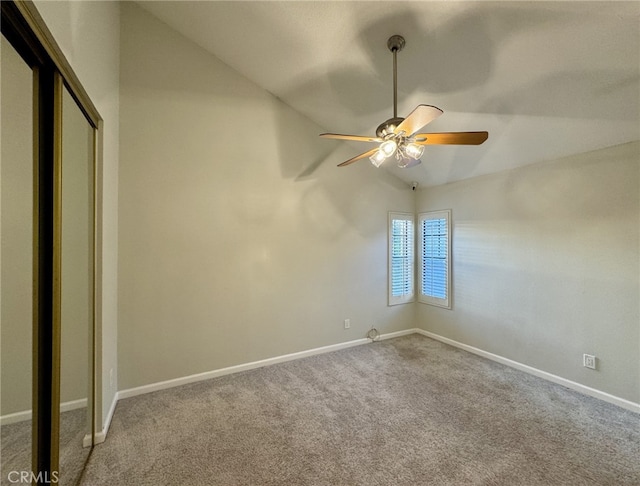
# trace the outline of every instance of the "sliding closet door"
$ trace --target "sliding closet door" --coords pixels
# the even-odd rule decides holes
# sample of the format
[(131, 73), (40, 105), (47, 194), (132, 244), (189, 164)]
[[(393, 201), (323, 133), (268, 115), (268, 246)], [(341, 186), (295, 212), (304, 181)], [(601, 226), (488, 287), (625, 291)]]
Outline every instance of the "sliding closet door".
[(1, 376), (0, 425), (2, 430), (1, 473), (0, 483), (76, 484), (93, 445), (95, 391), (96, 261), (96, 175), (101, 143), (101, 118), (31, 1), (4, 0), (0, 3), (2, 16), (1, 83), (0, 236), (0, 281)]
[(94, 301), (93, 297), (94, 277), (94, 130), (66, 88), (62, 88), (62, 137), (60, 195), (60, 222), (59, 227), (61, 243), (60, 266), (60, 332), (59, 447), (60, 485), (75, 485), (90, 451), (91, 439), (92, 381), (92, 356)]
[(21, 472), (31, 470), (32, 460), (32, 371), (34, 284), (34, 149), (34, 120), (33, 71), (2, 35), (0, 50), (0, 105), (1, 123), (0, 144), (1, 148), (0, 161), (0, 338), (1, 342), (0, 365), (0, 398), (1, 460), (2, 484), (18, 479)]

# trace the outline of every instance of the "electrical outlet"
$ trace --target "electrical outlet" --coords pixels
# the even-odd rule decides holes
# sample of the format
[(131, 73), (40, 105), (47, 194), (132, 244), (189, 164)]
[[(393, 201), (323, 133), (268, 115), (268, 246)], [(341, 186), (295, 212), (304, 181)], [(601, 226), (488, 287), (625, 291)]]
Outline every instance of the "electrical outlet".
[(583, 354), (583, 366), (587, 368), (594, 369), (595, 371), (596, 367), (596, 356), (593, 355)]
[(344, 329), (349, 329), (350, 327), (350, 319), (345, 319), (344, 322)]

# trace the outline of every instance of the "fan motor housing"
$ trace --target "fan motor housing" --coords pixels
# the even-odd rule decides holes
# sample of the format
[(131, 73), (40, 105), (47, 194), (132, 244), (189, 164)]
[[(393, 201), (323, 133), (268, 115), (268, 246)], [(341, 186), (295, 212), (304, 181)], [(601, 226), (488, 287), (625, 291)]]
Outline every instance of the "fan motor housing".
[(387, 120), (378, 126), (376, 130), (376, 135), (381, 138), (383, 138), (387, 135), (394, 132), (395, 128), (400, 125), (401, 122), (404, 121), (404, 118), (398, 117), (394, 117)]

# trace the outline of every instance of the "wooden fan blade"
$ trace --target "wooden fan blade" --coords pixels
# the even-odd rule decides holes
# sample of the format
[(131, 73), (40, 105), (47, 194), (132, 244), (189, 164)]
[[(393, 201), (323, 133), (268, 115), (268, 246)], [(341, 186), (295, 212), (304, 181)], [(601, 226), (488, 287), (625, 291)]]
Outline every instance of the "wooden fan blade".
[(426, 125), (440, 116), (444, 112), (435, 106), (427, 105), (418, 105), (398, 126), (393, 133), (398, 133), (403, 130), (407, 136), (410, 136)]
[(338, 167), (342, 167), (348, 165), (357, 161), (364, 158), (369, 157), (375, 153), (378, 149), (377, 146), (376, 148), (361, 154), (346, 161), (338, 165)]
[(449, 144), (464, 145), (478, 145), (483, 143), (488, 137), (488, 132), (484, 131), (480, 131), (478, 132), (459, 132), (437, 133), (421, 133), (414, 136), (417, 140), (415, 143), (422, 145)]
[(382, 142), (383, 139), (376, 137), (372, 137), (352, 135), (338, 134), (328, 133), (324, 133), (319, 135), (321, 136), (319, 137), (334, 139), (346, 140), (368, 142)]

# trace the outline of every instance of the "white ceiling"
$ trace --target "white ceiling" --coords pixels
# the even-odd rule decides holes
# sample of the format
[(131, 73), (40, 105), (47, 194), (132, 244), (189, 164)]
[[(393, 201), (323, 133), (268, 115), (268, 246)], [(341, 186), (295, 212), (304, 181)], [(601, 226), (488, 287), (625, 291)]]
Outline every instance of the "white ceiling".
[[(640, 139), (640, 2), (490, 2), (420, 1), (384, 1), (252, 1), (181, 1), (139, 2), (142, 7), (331, 133), (373, 135), (377, 126), (393, 115), (392, 56), (385, 43), (393, 33), (406, 37), (406, 47), (398, 55), (398, 114), (405, 117), (418, 103), (439, 106), (445, 113), (423, 131), (489, 131), (489, 139), (481, 146), (427, 146), (422, 165), (408, 169), (388, 168), (405, 182), (417, 181), (423, 186), (436, 185)], [(372, 147), (368, 144), (345, 142), (355, 155)]]

